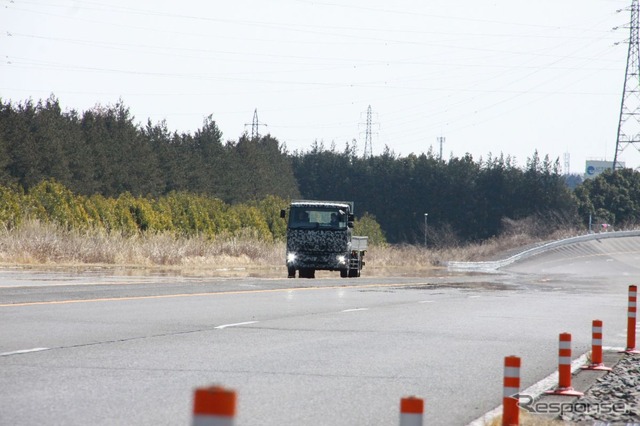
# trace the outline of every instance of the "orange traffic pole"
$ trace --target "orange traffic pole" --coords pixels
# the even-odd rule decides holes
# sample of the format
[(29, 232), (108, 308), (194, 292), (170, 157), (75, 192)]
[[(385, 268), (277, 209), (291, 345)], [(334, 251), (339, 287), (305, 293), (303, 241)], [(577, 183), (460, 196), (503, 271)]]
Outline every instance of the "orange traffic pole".
[(640, 352), (635, 349), (636, 341), (636, 319), (637, 307), (636, 303), (637, 299), (637, 285), (630, 285), (629, 288), (628, 298), (627, 331), (627, 346), (624, 352), (630, 354), (636, 354)]
[(548, 394), (571, 396), (582, 396), (583, 393), (574, 390), (571, 385), (571, 360), (572, 356), (571, 351), (571, 333), (561, 333), (559, 336), (559, 365), (558, 369), (559, 375), (559, 383), (557, 388), (546, 392)]
[(518, 404), (519, 400), (518, 395), (520, 391), (520, 375), (521, 359), (516, 356), (506, 356), (504, 363), (503, 399), (503, 407), (502, 426), (515, 426), (519, 425), (519, 409)]
[(423, 424), (424, 400), (414, 396), (406, 397), (401, 399), (400, 408), (400, 426), (422, 426)]
[(592, 340), (591, 363), (590, 365), (580, 367), (584, 370), (612, 371), (612, 369), (604, 365), (603, 360), (603, 351), (602, 347), (603, 337), (603, 322), (600, 320), (592, 320)]
[(206, 388), (199, 388), (195, 390), (193, 410), (193, 419), (192, 426), (233, 426), (236, 412), (236, 396), (235, 391), (226, 389), (219, 386), (214, 386)]

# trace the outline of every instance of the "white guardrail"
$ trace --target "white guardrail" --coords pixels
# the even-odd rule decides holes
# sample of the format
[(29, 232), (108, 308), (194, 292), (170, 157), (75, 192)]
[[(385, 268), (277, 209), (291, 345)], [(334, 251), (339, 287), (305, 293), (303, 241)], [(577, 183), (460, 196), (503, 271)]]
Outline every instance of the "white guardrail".
[(586, 241), (613, 238), (635, 237), (640, 236), (640, 230), (632, 231), (620, 231), (596, 233), (578, 236), (560, 240), (549, 242), (521, 252), (505, 259), (495, 261), (475, 262), (465, 262), (451, 261), (446, 263), (449, 270), (454, 271), (471, 271), (492, 272), (515, 262), (541, 253), (548, 250), (561, 246), (573, 244)]

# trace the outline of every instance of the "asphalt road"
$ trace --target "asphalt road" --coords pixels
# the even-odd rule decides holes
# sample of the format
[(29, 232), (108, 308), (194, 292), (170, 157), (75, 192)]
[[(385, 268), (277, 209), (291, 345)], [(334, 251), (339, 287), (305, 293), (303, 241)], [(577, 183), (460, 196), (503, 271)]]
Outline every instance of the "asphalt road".
[(5, 425), (183, 425), (191, 423), (193, 388), (217, 383), (236, 390), (238, 397), (237, 425), (398, 425), (400, 397), (414, 394), (425, 399), (425, 425), (464, 425), (501, 403), (503, 358), (508, 355), (522, 356), (522, 387), (527, 387), (556, 370), (558, 333), (572, 332), (574, 358), (590, 349), (592, 319), (604, 320), (604, 346), (625, 346), (627, 289), (640, 273), (640, 237), (581, 242), (561, 247), (521, 260), (493, 274), (452, 273), (442, 270), (430, 277), (390, 278), (363, 277), (356, 279), (323, 278), (315, 280), (142, 277), (89, 273), (72, 273), (0, 270), (0, 424)]

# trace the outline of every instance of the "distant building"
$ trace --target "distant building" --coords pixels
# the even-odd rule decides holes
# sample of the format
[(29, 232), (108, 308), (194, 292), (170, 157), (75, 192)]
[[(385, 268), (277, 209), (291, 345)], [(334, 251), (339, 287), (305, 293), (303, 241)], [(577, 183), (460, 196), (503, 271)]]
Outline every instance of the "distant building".
[[(606, 170), (613, 170), (613, 161), (591, 160), (586, 161), (585, 173), (584, 178), (587, 179), (594, 178), (602, 173)], [(617, 162), (623, 167), (624, 167), (624, 163)]]

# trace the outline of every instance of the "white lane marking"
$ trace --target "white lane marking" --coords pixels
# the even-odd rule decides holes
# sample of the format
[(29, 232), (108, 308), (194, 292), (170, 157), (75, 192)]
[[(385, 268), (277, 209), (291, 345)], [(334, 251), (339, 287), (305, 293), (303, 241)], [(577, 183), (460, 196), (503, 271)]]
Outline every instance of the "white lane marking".
[(605, 346), (601, 348), (604, 350), (602, 351), (624, 352), (627, 349), (623, 347), (611, 347)]
[(420, 301), (417, 303), (421, 304), (430, 303), (434, 303), (434, 301), (430, 300), (423, 300), (425, 301)]
[(49, 348), (34, 348), (30, 349), (20, 350), (9, 352), (0, 353), (0, 356), (7, 356), (21, 354), (36, 352), (49, 350)]
[(482, 296), (478, 295), (472, 295), (468, 296), (468, 298), (479, 298)]
[(259, 321), (247, 321), (249, 322), (244, 322), (229, 324), (221, 325), (214, 328), (216, 329), (224, 329), (230, 327), (246, 325), (257, 323)]
[(362, 311), (366, 311), (370, 309), (368, 308), (354, 308), (352, 309), (348, 309), (341, 311), (344, 312), (349, 312)]

